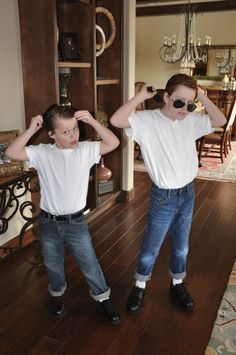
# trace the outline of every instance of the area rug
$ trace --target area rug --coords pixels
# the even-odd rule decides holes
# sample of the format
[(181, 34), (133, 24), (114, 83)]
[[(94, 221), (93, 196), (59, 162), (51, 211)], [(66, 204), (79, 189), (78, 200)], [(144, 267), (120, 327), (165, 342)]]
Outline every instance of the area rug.
[[(236, 142), (232, 142), (232, 150), (229, 150), (229, 153), (227, 157), (228, 158), (224, 158), (224, 162), (222, 163), (218, 153), (213, 153), (204, 152), (204, 154), (201, 158), (202, 167), (199, 168), (198, 175), (197, 177), (202, 179), (222, 181), (236, 183)], [(211, 156), (208, 155), (211, 154)]]
[[(200, 167), (198, 173), (197, 178), (208, 180), (213, 180), (227, 182), (236, 183), (236, 142), (232, 142), (232, 150), (229, 151), (229, 155), (225, 158), (223, 163), (221, 163), (221, 159), (217, 157), (211, 157), (206, 154), (201, 159), (202, 167)], [(134, 160), (134, 171), (141, 171), (146, 172), (147, 170), (143, 160)]]
[(236, 354), (236, 261), (231, 273), (226, 290), (223, 296), (213, 328), (210, 340), (206, 349), (205, 355), (229, 355)]

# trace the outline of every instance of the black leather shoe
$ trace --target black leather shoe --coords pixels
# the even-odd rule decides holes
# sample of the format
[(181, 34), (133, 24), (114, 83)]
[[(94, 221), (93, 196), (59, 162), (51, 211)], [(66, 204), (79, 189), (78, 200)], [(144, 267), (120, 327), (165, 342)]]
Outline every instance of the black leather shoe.
[(134, 315), (138, 313), (139, 312), (142, 305), (142, 302), (145, 291), (145, 289), (134, 286), (128, 298), (127, 303), (127, 313), (130, 314)]
[(98, 303), (100, 304), (100, 305), (106, 318), (110, 324), (119, 324), (120, 322), (120, 316), (119, 312), (116, 308), (111, 299), (110, 298)]
[(192, 298), (188, 292), (186, 288), (184, 283), (178, 284), (174, 286), (172, 282), (171, 281), (170, 288), (170, 294), (174, 299), (178, 301), (179, 305), (181, 305), (184, 309), (188, 311), (192, 311), (194, 308), (194, 302)]
[(63, 317), (65, 313), (64, 303), (63, 296), (58, 296), (60, 297), (51, 297), (51, 310), (53, 315), (59, 318)]

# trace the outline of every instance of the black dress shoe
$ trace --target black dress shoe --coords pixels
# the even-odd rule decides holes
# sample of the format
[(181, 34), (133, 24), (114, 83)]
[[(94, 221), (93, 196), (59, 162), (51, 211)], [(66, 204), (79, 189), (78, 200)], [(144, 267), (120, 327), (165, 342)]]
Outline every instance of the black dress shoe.
[(173, 285), (173, 283), (171, 281), (170, 288), (170, 295), (174, 297), (174, 299), (178, 301), (179, 305), (181, 305), (184, 309), (188, 311), (192, 311), (194, 308), (194, 302), (192, 298), (188, 292), (186, 288), (184, 283)]
[(139, 312), (141, 307), (144, 294), (145, 293), (145, 289), (134, 286), (127, 301), (127, 313), (130, 314), (134, 315), (138, 313)]
[(65, 313), (64, 303), (63, 296), (59, 296), (57, 297), (51, 297), (51, 310), (53, 315), (59, 318), (63, 317)]
[(120, 316), (119, 312), (116, 308), (111, 299), (110, 298), (98, 303), (100, 304), (100, 305), (106, 318), (110, 324), (119, 324), (120, 322)]

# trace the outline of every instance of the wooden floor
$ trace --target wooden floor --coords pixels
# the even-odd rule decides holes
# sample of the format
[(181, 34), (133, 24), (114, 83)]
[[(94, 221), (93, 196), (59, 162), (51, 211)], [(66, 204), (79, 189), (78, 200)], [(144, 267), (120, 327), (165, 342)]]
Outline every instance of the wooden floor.
[[(236, 184), (200, 180), (196, 180), (196, 199), (193, 223), (191, 233), (187, 283), (190, 291), (196, 302), (196, 307), (193, 313), (186, 313), (178, 309), (169, 299), (168, 289), (170, 280), (168, 274), (169, 237), (165, 242), (155, 266), (152, 279), (149, 283), (142, 312), (136, 316), (127, 316), (125, 310), (126, 300), (133, 283), (133, 272), (146, 223), (150, 181), (146, 173), (135, 173), (136, 198), (128, 203), (119, 203), (89, 224), (95, 248), (108, 282), (112, 289), (112, 296), (120, 311), (122, 320), (119, 326), (109, 326), (104, 320), (99, 307), (88, 295), (88, 288), (73, 260), (72, 256), (67, 252), (65, 265), (67, 274), (68, 289), (65, 298), (67, 314), (63, 320), (56, 320), (50, 316), (47, 289), (47, 278), (44, 267), (32, 268), (25, 260), (20, 251), (8, 261), (0, 264), (0, 354), (60, 354), (111, 355), (122, 354), (150, 355), (154, 354), (201, 355), (207, 345), (220, 302), (226, 286), (228, 278), (236, 256)], [(31, 245), (27, 252), (29, 256), (35, 250)]]

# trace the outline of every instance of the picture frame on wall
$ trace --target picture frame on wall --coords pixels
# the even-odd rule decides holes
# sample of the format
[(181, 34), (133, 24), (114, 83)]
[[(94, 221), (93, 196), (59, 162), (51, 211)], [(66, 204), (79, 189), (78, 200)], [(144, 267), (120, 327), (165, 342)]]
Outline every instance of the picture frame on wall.
[(73, 60), (78, 61), (79, 59), (79, 42), (78, 37), (76, 33), (64, 32), (62, 33), (60, 33), (59, 39), (60, 49), (60, 53), (62, 57), (63, 61), (69, 61)]
[(24, 169), (24, 165), (22, 161), (19, 161), (11, 159), (6, 156), (5, 152), (10, 143), (11, 143), (19, 136), (20, 132), (19, 130), (11, 130), (9, 131), (0, 131), (0, 177), (13, 175), (21, 173)]

